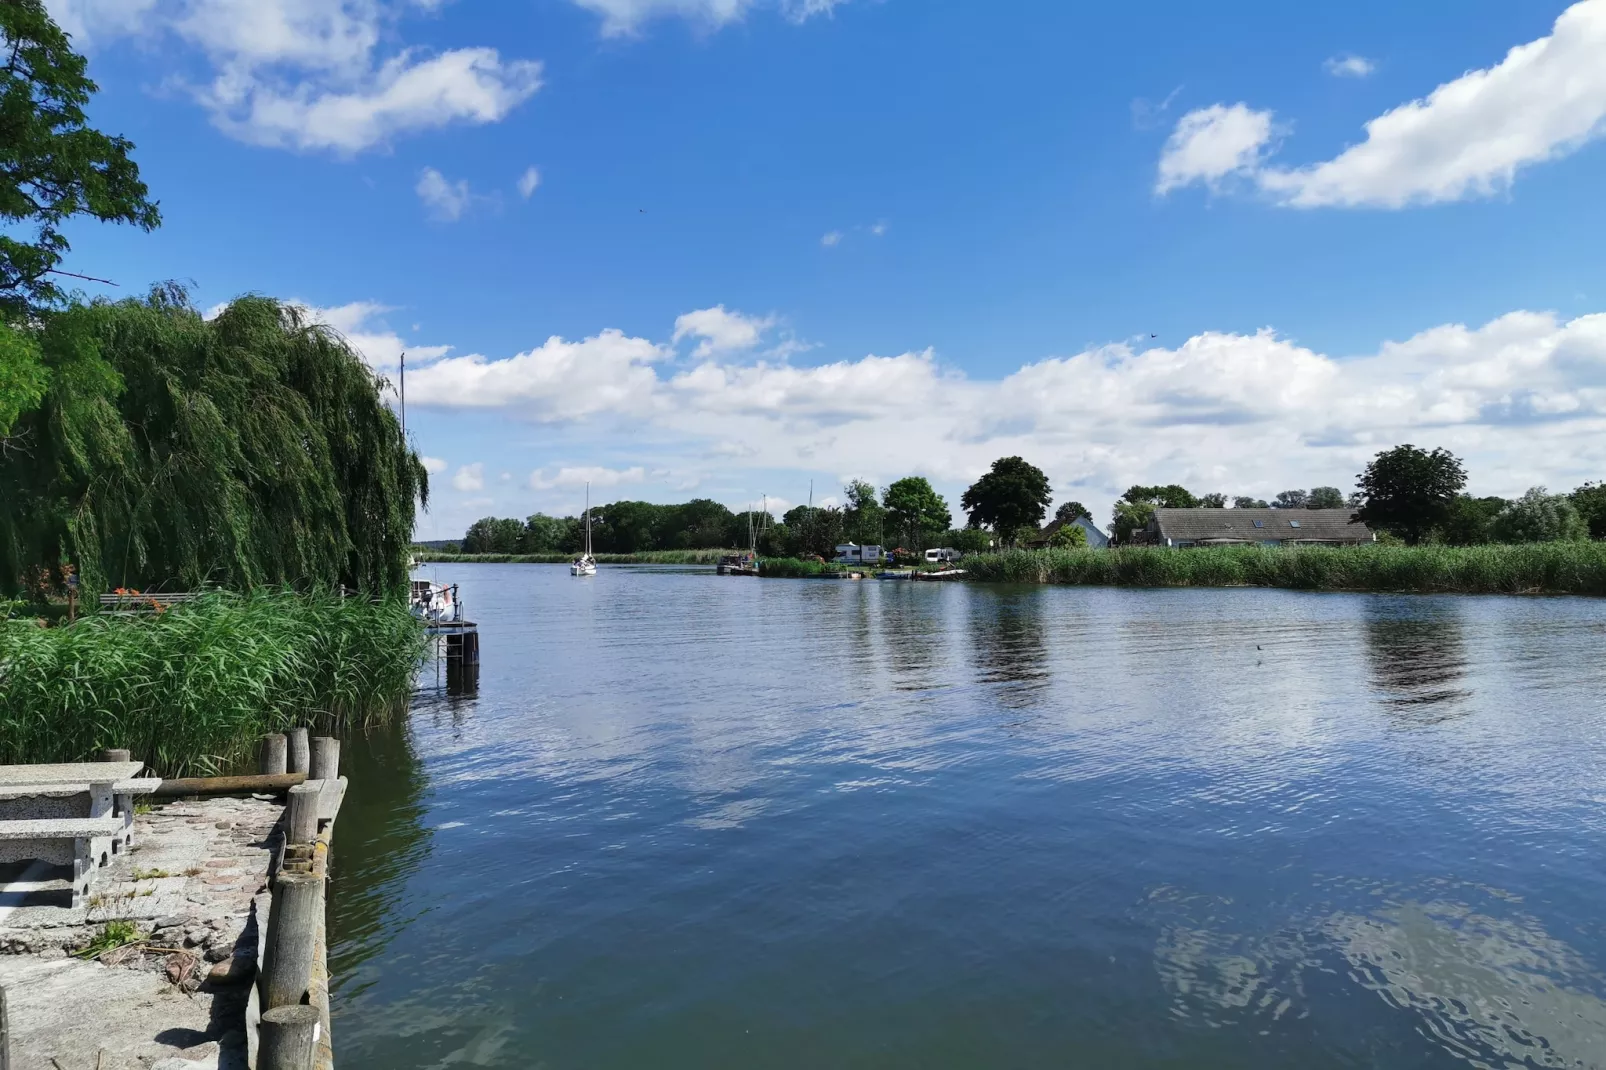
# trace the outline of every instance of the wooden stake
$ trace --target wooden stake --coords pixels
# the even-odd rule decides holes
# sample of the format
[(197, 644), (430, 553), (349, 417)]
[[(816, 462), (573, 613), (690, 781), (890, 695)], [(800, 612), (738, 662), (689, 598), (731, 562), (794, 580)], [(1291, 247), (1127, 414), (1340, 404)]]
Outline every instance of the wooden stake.
[(310, 769), (310, 756), (308, 730), (304, 727), (294, 727), (287, 732), (288, 746), (288, 773), (308, 773)]
[(257, 1070), (312, 1070), (319, 1023), (319, 1011), (312, 1006), (296, 1004), (268, 1010), (261, 1015), (259, 1026), (260, 1042)]
[(317, 925), (323, 909), (324, 879), (309, 874), (281, 873), (275, 881), (272, 892), (272, 912), (262, 976), (262, 1004), (268, 1010), (300, 1004), (308, 988), (314, 955)]
[(283, 775), (288, 772), (287, 755), (287, 737), (281, 733), (265, 735), (261, 742), (261, 752), (260, 773), (270, 776)]
[(338, 739), (325, 736), (312, 738), (311, 762), (309, 774), (309, 780), (335, 781), (339, 776), (340, 743)]
[(322, 784), (307, 782), (290, 788), (288, 792), (286, 816), (287, 843), (312, 845), (316, 837)]

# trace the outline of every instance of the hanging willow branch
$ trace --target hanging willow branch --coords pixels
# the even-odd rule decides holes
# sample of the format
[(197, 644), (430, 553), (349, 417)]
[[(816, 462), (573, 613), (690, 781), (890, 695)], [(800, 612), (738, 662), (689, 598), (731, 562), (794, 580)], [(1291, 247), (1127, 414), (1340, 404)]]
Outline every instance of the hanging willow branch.
[(381, 400), (380, 381), (343, 339), (325, 326), (309, 324), (300, 310), (257, 295), (240, 298), (212, 320), (204, 320), (177, 286), (166, 286), (141, 299), (77, 305), (52, 315), (37, 333), (52, 379), (43, 405), (19, 419), (14, 432), (34, 435), (29, 456), (0, 456), (0, 590), (12, 592), (69, 561), (77, 566), (85, 589), (221, 586), (242, 589), (271, 583), (301, 587), (346, 585), (377, 593), (402, 585), (417, 503), (427, 498), (427, 474), (403, 440), (396, 417)]

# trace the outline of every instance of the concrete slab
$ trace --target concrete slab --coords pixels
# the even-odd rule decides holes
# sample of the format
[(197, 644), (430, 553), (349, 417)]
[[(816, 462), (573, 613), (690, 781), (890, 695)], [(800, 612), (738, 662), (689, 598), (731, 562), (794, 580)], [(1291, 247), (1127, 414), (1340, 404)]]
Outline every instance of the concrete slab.
[(0, 766), (0, 785), (79, 783), (83, 784), (112, 782), (137, 778), (145, 763), (134, 761), (123, 763), (108, 762), (40, 764), (34, 765), (12, 765)]

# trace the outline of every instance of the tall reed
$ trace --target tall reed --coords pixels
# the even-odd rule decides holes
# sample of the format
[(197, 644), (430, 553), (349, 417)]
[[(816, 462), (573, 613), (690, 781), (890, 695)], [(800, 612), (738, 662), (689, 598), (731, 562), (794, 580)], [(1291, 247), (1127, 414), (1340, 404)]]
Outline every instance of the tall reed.
[(86, 760), (102, 747), (125, 747), (165, 776), (216, 772), (241, 760), (262, 734), (299, 724), (326, 727), (383, 720), (404, 709), (426, 639), (402, 599), (377, 603), (322, 594), (259, 591), (248, 595), (212, 594), (148, 617), (92, 616), (70, 626), (46, 629), (25, 621), (0, 622), (0, 763)]
[(1606, 542), (1553, 542), (1465, 547), (1436, 546), (1385, 546), (1274, 548), (1257, 547), (1072, 549), (1024, 550), (967, 557), (962, 565), (970, 578), (981, 581), (1144, 586), (1259, 586), (1314, 590), (1494, 593), (1606, 594)]

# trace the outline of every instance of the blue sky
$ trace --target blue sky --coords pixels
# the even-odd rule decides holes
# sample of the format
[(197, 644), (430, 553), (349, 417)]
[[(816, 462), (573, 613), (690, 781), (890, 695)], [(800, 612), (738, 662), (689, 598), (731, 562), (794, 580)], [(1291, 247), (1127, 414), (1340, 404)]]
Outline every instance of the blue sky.
[(409, 431), (437, 473), (423, 537), (453, 537), (475, 516), (575, 510), (589, 478), (595, 499), (714, 497), (729, 504), (830, 499), (846, 479), (927, 475), (951, 500), (997, 456), (1018, 452), (1048, 470), (1058, 494), (1106, 510), (1129, 482), (1182, 482), (1195, 490), (1253, 494), (1350, 481), (1371, 454), (1400, 441), (1449, 446), (1468, 460), (1474, 492), (1506, 494), (1606, 477), (1606, 198), (1606, 1), (1333, 5), (881, 0), (50, 0), (102, 84), (94, 120), (129, 137), (166, 221), (157, 233), (78, 227), (70, 269), (119, 280), (125, 293), (166, 278), (189, 280), (202, 308), (252, 290), (295, 300), (347, 334), (383, 372), (409, 351)]

